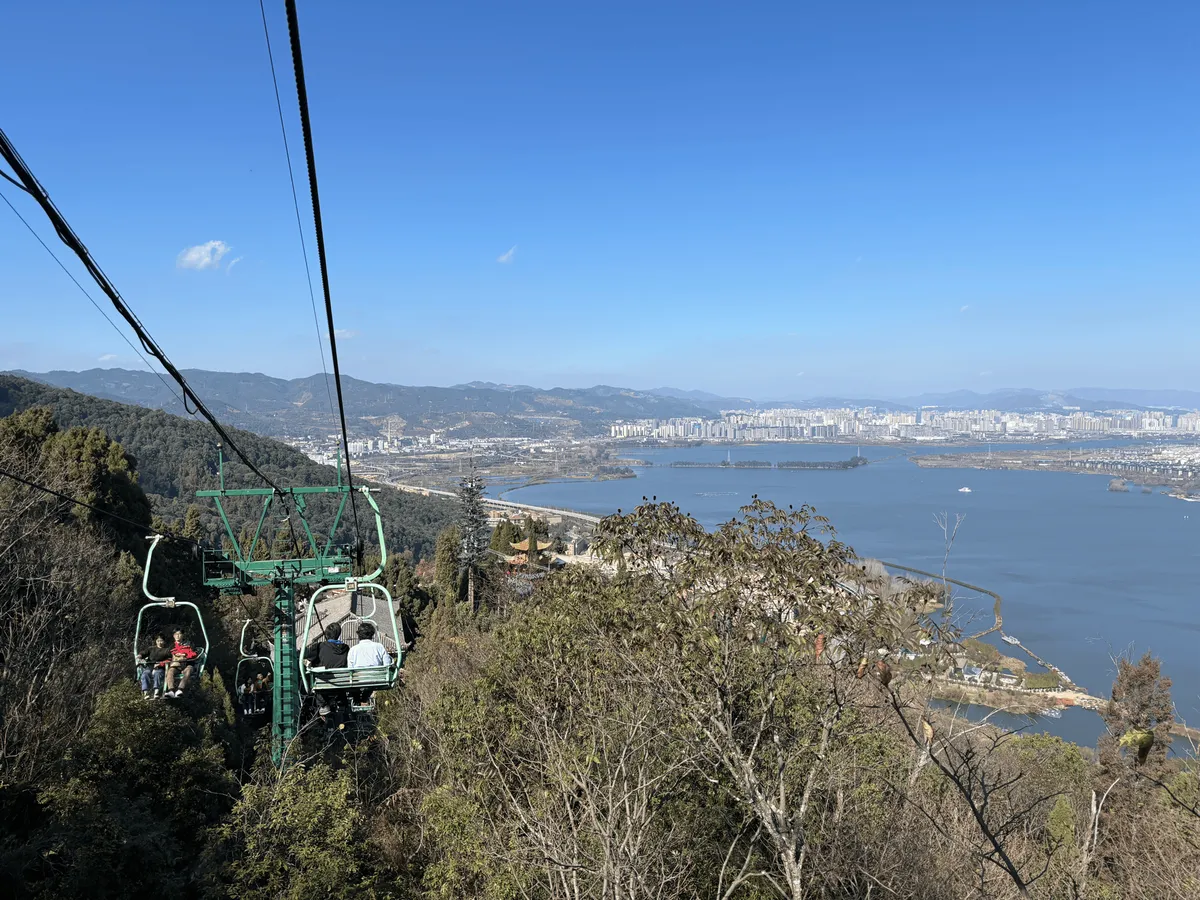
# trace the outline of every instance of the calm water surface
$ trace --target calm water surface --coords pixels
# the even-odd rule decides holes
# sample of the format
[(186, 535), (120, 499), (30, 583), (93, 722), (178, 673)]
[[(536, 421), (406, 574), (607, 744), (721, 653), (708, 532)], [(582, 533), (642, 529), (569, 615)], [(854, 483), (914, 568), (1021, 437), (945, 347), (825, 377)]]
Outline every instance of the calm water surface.
[[(506, 493), (506, 498), (536, 505), (559, 506), (602, 515), (635, 507), (644, 496), (673, 501), (708, 528), (729, 519), (755, 494), (781, 505), (811, 503), (859, 554), (937, 572), (943, 556), (943, 538), (933, 516), (942, 511), (965, 516), (951, 555), (948, 575), (1001, 593), (1005, 629), (1095, 695), (1106, 696), (1115, 670), (1110, 657), (1130, 650), (1139, 655), (1148, 649), (1162, 658), (1181, 717), (1200, 723), (1200, 612), (1197, 607), (1200, 566), (1200, 505), (1154, 494), (1109, 492), (1108, 477), (1045, 472), (921, 469), (891, 447), (863, 447), (863, 455), (878, 462), (850, 471), (694, 469), (668, 467), (671, 460), (718, 461), (726, 458), (769, 461), (845, 459), (856, 449), (845, 445), (763, 445), (630, 451), (630, 455), (655, 464), (637, 468), (637, 479), (535, 485)], [(1073, 709), (1057, 720), (1039, 719), (1037, 727), (1091, 745), (1103, 728), (1098, 715)], [(975, 622), (990, 624), (990, 600), (981, 597)]]

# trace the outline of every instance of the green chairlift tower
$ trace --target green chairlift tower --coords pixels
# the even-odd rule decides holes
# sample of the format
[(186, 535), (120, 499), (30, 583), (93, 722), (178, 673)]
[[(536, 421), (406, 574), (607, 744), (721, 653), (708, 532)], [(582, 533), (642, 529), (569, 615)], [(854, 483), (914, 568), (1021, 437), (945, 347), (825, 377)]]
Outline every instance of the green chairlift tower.
[[(218, 444), (220, 489), (197, 492), (196, 497), (213, 499), (233, 550), (207, 549), (203, 550), (203, 582), (227, 594), (242, 594), (263, 586), (272, 586), (274, 593), (271, 615), (273, 628), (272, 666), (274, 671), (271, 717), (272, 727), (272, 756), (276, 766), (284, 766), (288, 747), (299, 731), (301, 705), (300, 656), (296, 643), (296, 585), (330, 586), (371, 582), (382, 570), (387, 557), (380, 511), (368, 487), (358, 487), (374, 512), (381, 554), (380, 565), (369, 575), (354, 579), (352, 546), (333, 544), (351, 489), (349, 485), (342, 482), (339, 458), (337, 485), (281, 488), (226, 489), (222, 453)], [(282, 494), (291, 499), (302, 525), (310, 555), (287, 559), (254, 559), (256, 547), (267, 537), (262, 533), (275, 501)], [(242, 547), (230, 523), (223, 501), (228, 498), (262, 497), (262, 507), (254, 538), (248, 549)], [(340, 501), (327, 537), (317, 540), (305, 515), (308, 500), (314, 495), (340, 495)]]

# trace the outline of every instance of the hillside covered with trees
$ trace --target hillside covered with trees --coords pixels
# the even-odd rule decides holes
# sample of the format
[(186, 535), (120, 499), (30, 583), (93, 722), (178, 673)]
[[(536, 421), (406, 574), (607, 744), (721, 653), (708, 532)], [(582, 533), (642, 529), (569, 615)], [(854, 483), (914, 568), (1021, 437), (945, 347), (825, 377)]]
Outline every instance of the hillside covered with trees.
[[(0, 375), (0, 416), (38, 406), (49, 408), (60, 427), (83, 426), (100, 429), (134, 458), (138, 483), (154, 504), (154, 513), (165, 521), (183, 521), (196, 491), (218, 488), (216, 435), (206, 422), (98, 398), (12, 376)], [(453, 505), (440, 498), (409, 494), (382, 486), (377, 495), (385, 523), (385, 538), (396, 552), (410, 551), (416, 559), (432, 553), (436, 536), (454, 517)], [(334, 468), (315, 463), (300, 452), (277, 441), (246, 431), (232, 430), (233, 437), (252, 462), (280, 486), (335, 485), (338, 476)], [(228, 487), (265, 487), (263, 483), (227, 449), (225, 472)], [(210, 500), (197, 505), (205, 533), (215, 536), (219, 524)], [(377, 544), (367, 504), (359, 498), (362, 537), (368, 547)], [(352, 541), (353, 519), (349, 512), (343, 518), (340, 540)], [(317, 504), (318, 518), (331, 519), (332, 506)], [(232, 504), (234, 510), (250, 515), (253, 506)]]
[[(186, 507), (188, 478), (203, 482), (203, 437), (181, 419), (6, 381), (0, 397), (12, 413), (0, 421), (0, 469), (95, 507), (76, 506), (8, 477), (0, 485), (0, 897), (391, 898), (506, 900), (664, 900), (1068, 898), (1139, 900), (1200, 897), (1200, 783), (1193, 754), (1170, 744), (1171, 684), (1152, 657), (1120, 661), (1097, 750), (954, 718), (932, 702), (928, 678), (963, 639), (955, 625), (930, 612), (929, 585), (884, 590), (814, 509), (781, 510), (756, 499), (738, 518), (709, 533), (669, 504), (650, 503), (600, 523), (592, 547), (607, 564), (516, 576), (499, 567), (480, 541), (478, 518), (464, 503), (416, 571), (398, 554), (384, 572), (420, 628), (401, 686), (385, 694), (361, 732), (308, 715), (280, 773), (271, 764), (262, 729), (237, 713), (231, 677), (232, 646), (244, 608), (261, 609), (264, 597), (221, 598), (204, 591), (186, 543), (169, 542), (151, 587), (196, 599), (213, 624), (209, 669), (195, 688), (172, 700), (144, 700), (132, 677), (132, 639), (146, 541), (160, 508)], [(892, 668), (893, 652), (928, 635), (939, 648), (919, 666)], [(317, 476), (274, 444), (278, 472)]]

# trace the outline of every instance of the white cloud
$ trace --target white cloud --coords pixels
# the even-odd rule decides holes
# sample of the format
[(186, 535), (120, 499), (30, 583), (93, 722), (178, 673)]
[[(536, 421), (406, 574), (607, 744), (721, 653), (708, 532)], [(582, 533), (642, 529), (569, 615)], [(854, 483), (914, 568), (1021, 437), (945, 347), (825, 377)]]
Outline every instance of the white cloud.
[(239, 256), (230, 261), (226, 267), (226, 274), (229, 274), (234, 266), (244, 258), (243, 256)]
[(503, 264), (510, 264), (513, 260), (517, 245), (513, 245), (510, 249), (497, 258), (496, 262)]
[(967, 311), (970, 307), (969, 304), (965, 304), (960, 307), (960, 313)]
[(334, 331), (336, 338), (349, 340), (358, 336), (359, 332), (353, 329), (336, 329)]
[(118, 359), (116, 354), (109, 353), (102, 355), (98, 358), (98, 362), (108, 362)]
[(190, 247), (180, 252), (177, 258), (177, 267), (185, 269), (210, 269), (219, 267), (221, 260), (232, 248), (224, 242), (219, 240), (215, 240)]

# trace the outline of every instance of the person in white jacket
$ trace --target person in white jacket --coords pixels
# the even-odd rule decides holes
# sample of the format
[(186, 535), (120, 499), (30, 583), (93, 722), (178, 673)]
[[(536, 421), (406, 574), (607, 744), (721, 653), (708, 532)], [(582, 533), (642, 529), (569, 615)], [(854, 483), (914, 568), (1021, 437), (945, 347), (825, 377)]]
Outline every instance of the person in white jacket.
[(390, 666), (394, 662), (384, 646), (374, 640), (376, 630), (374, 625), (369, 622), (361, 622), (357, 629), (358, 642), (350, 649), (347, 664), (351, 668)]

